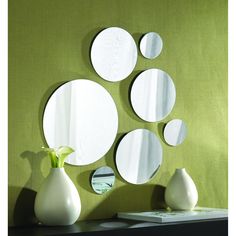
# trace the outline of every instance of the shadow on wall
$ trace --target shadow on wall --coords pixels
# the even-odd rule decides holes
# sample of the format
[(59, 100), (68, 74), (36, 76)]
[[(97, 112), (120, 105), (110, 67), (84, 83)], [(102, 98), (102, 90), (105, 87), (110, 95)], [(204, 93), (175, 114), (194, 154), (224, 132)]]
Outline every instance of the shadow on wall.
[(164, 134), (164, 129), (166, 125), (166, 123), (165, 122), (162, 122), (158, 123), (157, 127), (159, 136), (164, 143), (168, 145), (165, 140), (164, 137), (163, 132)]
[(37, 220), (34, 213), (34, 203), (36, 195), (37, 192), (32, 189), (38, 188), (41, 184), (44, 178), (41, 171), (41, 163), (43, 159), (46, 155), (45, 152), (41, 151), (37, 153), (30, 151), (26, 151), (21, 154), (21, 158), (26, 159), (27, 159), (30, 164), (31, 172), (31, 174), (28, 180), (23, 188), (13, 186), (9, 187), (9, 192), (20, 192), (16, 201), (13, 215), (14, 225), (29, 225), (36, 224)]
[(120, 176), (118, 172), (118, 169), (116, 165), (116, 155), (117, 149), (121, 141), (127, 133), (127, 132), (125, 133), (118, 133), (116, 137), (116, 139), (111, 149), (109, 150), (108, 154), (105, 158), (106, 164), (111, 167), (112, 167), (116, 177), (116, 179), (119, 179), (120, 181), (124, 181), (123, 180)]
[(90, 171), (86, 171), (81, 173), (77, 176), (77, 182), (78, 182), (80, 187), (81, 187), (90, 193), (94, 193), (93, 189), (92, 188), (90, 182), (91, 184), (91, 180), (92, 174), (94, 170), (93, 171), (89, 170)]
[(121, 81), (120, 84), (120, 99), (121, 97), (122, 106), (125, 112), (133, 119), (139, 122), (143, 122), (143, 120), (137, 116), (135, 112), (132, 107), (130, 98), (131, 90), (133, 84), (138, 75), (143, 71), (139, 70), (137, 71), (133, 71), (126, 79)]
[(99, 27), (98, 27), (89, 32), (84, 38), (82, 42), (82, 44), (81, 48), (82, 54), (85, 64), (90, 72), (91, 69), (93, 69), (93, 67), (91, 63), (90, 53), (91, 51), (92, 44), (97, 35), (105, 28)]
[(132, 36), (133, 37), (137, 47), (138, 55), (138, 56), (142, 56), (143, 58), (143, 56), (140, 51), (139, 48), (139, 47), (142, 37), (146, 34), (142, 33), (133, 33)]
[(110, 191), (112, 192), (107, 192), (107, 198), (94, 209), (85, 217), (88, 219), (95, 219), (108, 218), (115, 217), (117, 212), (130, 211), (145, 211), (158, 209), (162, 209), (167, 207), (165, 203), (164, 198), (165, 187), (160, 185), (130, 185), (130, 184)]
[(16, 226), (25, 225), (32, 225), (37, 223), (37, 220), (34, 213), (34, 203), (36, 195), (36, 193), (35, 191), (24, 187), (25, 188), (15, 187), (9, 187), (9, 191), (12, 192), (20, 192), (20, 194), (19, 194), (16, 202), (15, 205), (13, 216), (14, 225)]

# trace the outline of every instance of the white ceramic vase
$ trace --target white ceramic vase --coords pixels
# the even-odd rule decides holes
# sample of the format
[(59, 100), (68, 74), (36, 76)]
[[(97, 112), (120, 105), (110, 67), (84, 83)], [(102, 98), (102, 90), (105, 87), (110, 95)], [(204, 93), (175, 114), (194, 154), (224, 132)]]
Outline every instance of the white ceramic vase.
[(198, 194), (197, 189), (192, 179), (188, 174), (184, 168), (180, 168), (182, 169), (177, 169), (167, 185), (165, 192), (165, 201), (168, 206), (173, 210), (191, 210), (196, 206), (198, 199)]
[(34, 208), (36, 217), (42, 224), (49, 225), (70, 225), (74, 223), (78, 218), (80, 214), (81, 208), (81, 203), (79, 195), (77, 190), (73, 183), (66, 173), (64, 168), (52, 168), (48, 176), (43, 183), (39, 191), (36, 196)]

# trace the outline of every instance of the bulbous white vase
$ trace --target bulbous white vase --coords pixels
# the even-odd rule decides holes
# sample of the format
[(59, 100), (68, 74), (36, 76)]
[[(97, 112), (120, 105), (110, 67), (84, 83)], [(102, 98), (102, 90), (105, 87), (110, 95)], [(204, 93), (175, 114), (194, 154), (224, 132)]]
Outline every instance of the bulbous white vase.
[(52, 168), (48, 176), (43, 183), (39, 191), (36, 196), (34, 208), (35, 214), (38, 220), (42, 223), (46, 225), (70, 225), (74, 223), (78, 218), (80, 214), (81, 208), (81, 203), (79, 195), (77, 190), (73, 183), (66, 173), (64, 168)]
[(184, 168), (180, 169), (177, 169), (167, 185), (165, 192), (165, 201), (168, 206), (173, 210), (191, 210), (196, 206), (198, 199), (198, 194), (197, 189), (192, 179), (188, 174)]

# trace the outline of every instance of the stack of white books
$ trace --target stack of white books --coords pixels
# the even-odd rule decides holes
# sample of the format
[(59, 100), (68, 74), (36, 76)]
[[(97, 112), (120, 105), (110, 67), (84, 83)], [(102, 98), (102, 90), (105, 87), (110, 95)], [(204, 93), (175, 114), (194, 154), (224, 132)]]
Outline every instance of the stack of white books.
[(166, 209), (144, 212), (121, 212), (117, 214), (118, 219), (119, 218), (135, 220), (154, 222), (160, 223), (179, 222), (187, 221), (202, 220), (219, 219), (228, 217), (228, 209), (209, 208), (201, 207), (196, 207), (192, 210), (190, 211), (164, 210)]

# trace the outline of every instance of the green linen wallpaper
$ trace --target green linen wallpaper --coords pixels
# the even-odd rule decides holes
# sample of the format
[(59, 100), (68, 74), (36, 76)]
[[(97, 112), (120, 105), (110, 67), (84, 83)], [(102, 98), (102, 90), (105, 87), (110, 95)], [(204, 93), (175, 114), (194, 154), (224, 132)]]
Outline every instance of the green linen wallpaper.
[[(67, 81), (84, 78), (95, 81), (105, 87), (115, 100), (119, 115), (119, 130), (113, 146), (103, 158), (93, 164), (81, 167), (65, 165), (66, 171), (76, 186), (81, 197), (82, 211), (79, 220), (105, 218), (113, 217), (117, 211), (150, 210), (164, 206), (163, 195), (165, 186), (177, 167), (185, 167), (194, 180), (199, 192), (198, 206), (219, 207), (227, 208), (227, 176), (228, 172), (227, 141), (227, 32), (227, 9), (228, 5), (226, 0), (49, 0), (9, 0), (9, 168), (9, 226), (34, 223), (33, 210), (34, 197), (44, 178), (48, 175), (50, 168), (50, 161), (41, 150), (41, 146), (46, 145), (42, 130), (42, 119), (44, 107), (49, 96), (58, 86)], [(137, 45), (143, 33), (153, 31), (160, 34), (164, 44), (162, 53), (154, 60), (145, 59), (139, 52), (137, 64), (132, 74), (125, 80), (114, 83), (103, 80), (96, 74), (90, 62), (90, 46), (96, 34), (103, 29), (112, 26), (123, 27), (134, 37)], [(126, 183), (117, 172), (114, 161), (115, 151), (121, 137), (128, 132), (137, 128), (146, 128), (156, 133), (160, 139), (163, 147), (163, 163), (159, 171), (151, 181), (143, 185), (134, 185)], [(177, 93), (176, 104), (171, 114), (161, 122), (149, 123), (143, 121), (134, 114), (129, 101), (130, 84), (140, 72), (150, 68), (159, 68), (167, 72), (172, 78), (175, 84)], [(103, 165), (107, 165), (113, 168), (117, 179), (114, 188), (103, 196), (93, 192), (89, 182), (92, 171)], [(174, 118), (184, 119), (188, 127), (188, 137), (181, 146), (171, 147), (163, 142), (162, 131), (164, 124)]]

